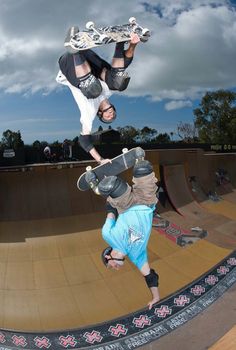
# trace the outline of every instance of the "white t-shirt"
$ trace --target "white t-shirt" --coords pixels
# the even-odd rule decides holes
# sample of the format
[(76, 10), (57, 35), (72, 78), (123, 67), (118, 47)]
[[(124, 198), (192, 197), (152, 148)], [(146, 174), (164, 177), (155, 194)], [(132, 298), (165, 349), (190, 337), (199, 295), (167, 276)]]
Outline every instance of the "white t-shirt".
[(69, 87), (80, 110), (81, 115), (80, 120), (82, 127), (81, 134), (84, 135), (91, 134), (92, 130), (92, 125), (94, 120), (96, 116), (101, 102), (106, 99), (110, 97), (112, 93), (105, 82), (100, 80), (102, 87), (102, 92), (98, 97), (94, 99), (90, 99), (86, 98), (80, 90), (71, 84), (66, 78), (60, 70), (56, 78), (56, 81), (61, 84), (66, 85)]

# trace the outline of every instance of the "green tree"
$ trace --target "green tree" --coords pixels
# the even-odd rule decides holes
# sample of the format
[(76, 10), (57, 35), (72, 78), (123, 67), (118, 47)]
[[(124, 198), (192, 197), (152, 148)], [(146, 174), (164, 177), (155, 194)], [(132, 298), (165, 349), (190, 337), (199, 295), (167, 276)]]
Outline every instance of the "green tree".
[(55, 142), (54, 140), (51, 144), (51, 146), (53, 146), (57, 147), (61, 146), (61, 141), (60, 143), (57, 139)]
[(47, 146), (49, 146), (49, 143), (46, 141), (41, 141), (41, 145), (43, 149), (44, 148)]
[(198, 131), (199, 140), (202, 142), (217, 143), (236, 143), (236, 93), (234, 92), (223, 90), (219, 90), (214, 92), (207, 92), (201, 101), (200, 107), (194, 110), (195, 120), (195, 125)]
[(144, 127), (140, 130), (139, 135), (140, 141), (145, 143), (146, 142), (150, 142), (154, 139), (157, 134), (157, 131), (154, 129), (149, 128), (149, 127), (146, 126)]
[(169, 134), (165, 133), (161, 134), (163, 133), (160, 134), (159, 133), (155, 139), (153, 139), (153, 142), (161, 144), (169, 143), (171, 142), (171, 138), (170, 138)]
[(120, 133), (121, 137), (121, 141), (127, 144), (131, 144), (136, 142), (135, 141), (136, 138), (139, 134), (139, 130), (138, 130), (132, 126), (126, 126), (124, 127), (118, 127), (117, 129)]
[(2, 135), (2, 140), (1, 142), (3, 147), (9, 148), (13, 148), (15, 150), (20, 148), (24, 146), (24, 143), (21, 137), (21, 135), (20, 131), (15, 132), (8, 129), (9, 130), (4, 131)]
[(41, 147), (41, 142), (39, 140), (35, 140), (32, 145), (34, 147), (38, 149), (42, 148)]

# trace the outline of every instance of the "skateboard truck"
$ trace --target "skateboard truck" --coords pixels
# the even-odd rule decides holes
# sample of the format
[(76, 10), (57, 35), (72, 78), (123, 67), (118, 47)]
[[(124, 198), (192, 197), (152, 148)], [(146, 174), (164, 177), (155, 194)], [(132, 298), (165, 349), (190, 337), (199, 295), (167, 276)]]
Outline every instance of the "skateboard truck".
[(136, 147), (136, 163), (140, 161), (144, 160), (145, 156), (145, 151), (140, 147)]
[(143, 37), (139, 39), (143, 42), (146, 42), (148, 39), (150, 35), (150, 32), (148, 28), (144, 28), (140, 26), (137, 22), (135, 17), (130, 17), (129, 20), (130, 25), (131, 23), (132, 29), (134, 32), (135, 33), (143, 35), (141, 36)]
[(97, 177), (96, 178), (96, 174), (92, 171), (92, 167), (91, 166), (87, 166), (89, 167), (86, 167), (86, 172), (85, 179), (86, 181), (89, 185), (92, 190), (98, 195), (100, 194), (98, 188), (99, 181)]
[[(137, 163), (139, 161), (144, 160), (145, 155), (145, 151), (140, 147), (136, 147), (135, 150), (135, 163)], [(128, 148), (123, 148), (122, 151), (123, 155), (124, 154), (128, 152)]]
[(79, 27), (77, 26), (74, 26), (70, 27), (67, 33), (66, 37), (64, 41), (64, 45), (70, 53), (74, 53), (78, 52), (77, 42), (77, 38), (79, 35)]
[(103, 34), (100, 33), (95, 27), (95, 26), (94, 22), (90, 21), (86, 23), (86, 29), (88, 29), (88, 30), (93, 32), (94, 33), (93, 38), (97, 43), (105, 44), (109, 38), (107, 35)]

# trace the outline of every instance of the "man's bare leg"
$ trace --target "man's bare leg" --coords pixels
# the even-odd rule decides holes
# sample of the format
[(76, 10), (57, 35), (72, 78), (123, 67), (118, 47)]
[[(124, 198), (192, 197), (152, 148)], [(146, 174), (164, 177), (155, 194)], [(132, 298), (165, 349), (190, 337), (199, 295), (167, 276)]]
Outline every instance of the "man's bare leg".
[(76, 56), (74, 56), (75, 71), (77, 79), (78, 78), (83, 77), (91, 72), (91, 68), (88, 62), (84, 59), (82, 55), (81, 54), (79, 58), (77, 54)]

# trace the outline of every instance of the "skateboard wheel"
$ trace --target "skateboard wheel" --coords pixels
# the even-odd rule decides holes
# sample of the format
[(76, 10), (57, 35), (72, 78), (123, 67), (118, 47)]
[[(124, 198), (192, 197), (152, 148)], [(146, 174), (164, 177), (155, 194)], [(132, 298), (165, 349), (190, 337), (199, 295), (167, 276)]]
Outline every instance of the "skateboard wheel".
[(140, 41), (144, 43), (148, 41), (149, 37), (150, 36), (142, 36), (141, 38), (140, 36)]
[(94, 27), (94, 22), (90, 21), (86, 23), (86, 29), (93, 29)]
[(134, 17), (130, 17), (129, 20), (130, 25), (131, 24), (135, 24), (136, 22), (136, 18)]
[(123, 148), (122, 151), (123, 154), (128, 152), (128, 148)]
[(146, 35), (146, 36), (150, 34), (150, 32), (148, 28), (143, 28), (142, 31), (142, 35)]
[(108, 36), (104, 34), (103, 34), (99, 37), (99, 41), (102, 43), (106, 43), (106, 42), (108, 38)]
[(86, 171), (91, 171), (92, 169), (92, 167), (91, 166), (87, 166), (86, 169)]

